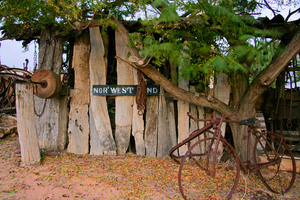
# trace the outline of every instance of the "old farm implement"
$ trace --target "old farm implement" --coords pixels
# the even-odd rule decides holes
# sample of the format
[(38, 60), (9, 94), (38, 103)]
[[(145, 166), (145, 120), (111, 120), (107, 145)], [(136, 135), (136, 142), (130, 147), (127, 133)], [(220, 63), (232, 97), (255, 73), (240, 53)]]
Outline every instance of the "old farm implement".
[[(283, 194), (287, 192), (292, 186), (295, 180), (296, 174), (296, 166), (294, 157), (290, 150), (290, 146), (286, 144), (284, 137), (272, 132), (265, 130), (262, 131), (258, 130), (258, 120), (254, 118), (240, 121), (227, 119), (237, 113), (236, 111), (229, 115), (225, 115), (218, 117), (214, 112), (211, 119), (198, 119), (188, 114), (188, 116), (196, 122), (202, 121), (207, 122), (205, 126), (192, 132), (190, 136), (175, 146), (170, 151), (170, 156), (180, 163), (178, 175), (178, 182), (180, 191), (184, 199), (205, 198), (205, 193), (214, 193), (215, 197), (230, 199), (234, 194), (240, 178), (241, 168), (246, 174), (256, 173), (266, 188), (275, 193)], [(235, 150), (231, 144), (229, 144), (221, 133), (221, 127), (223, 122), (236, 123), (243, 125), (248, 126), (248, 132), (245, 138), (247, 141), (247, 158), (244, 163), (239, 159)], [(203, 189), (201, 183), (204, 179), (204, 175), (211, 177), (210, 181), (210, 185), (208, 189)], [(189, 146), (185, 154), (180, 156), (176, 155), (176, 150), (185, 145)], [(223, 148), (223, 156), (217, 155), (220, 148)], [(226, 180), (226, 187), (220, 184), (222, 180)], [(284, 158), (289, 158), (287, 163), (282, 162)], [(254, 145), (252, 146), (251, 138), (255, 138)]]
[(8, 112), (12, 110), (15, 110), (15, 83), (18, 82), (26, 82), (32, 75), (31, 73), (25, 70), (16, 68), (10, 68), (4, 65), (0, 65), (0, 108), (1, 112)]
[(1, 91), (0, 89), (1, 107), (9, 106), (13, 108), (15, 99), (15, 94), (14, 89), (15, 83), (32, 83), (36, 85), (34, 92), (37, 97), (44, 98), (53, 98), (57, 97), (60, 93), (62, 89), (62, 85), (59, 76), (55, 73), (51, 71), (42, 69), (36, 71), (36, 72), (32, 73), (26, 70), (17, 68), (10, 68), (1, 64), (0, 69), (0, 76), (1, 80), (0, 85)]

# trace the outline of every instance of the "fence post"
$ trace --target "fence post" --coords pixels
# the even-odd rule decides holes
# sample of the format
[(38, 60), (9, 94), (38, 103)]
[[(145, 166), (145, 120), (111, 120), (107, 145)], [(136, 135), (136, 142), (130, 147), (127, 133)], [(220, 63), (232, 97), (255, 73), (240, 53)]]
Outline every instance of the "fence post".
[(21, 160), (23, 165), (27, 166), (36, 165), (40, 164), (40, 153), (35, 122), (35, 117), (33, 105), (33, 84), (16, 84), (16, 100), (17, 120), (17, 124), (19, 139), (21, 150)]

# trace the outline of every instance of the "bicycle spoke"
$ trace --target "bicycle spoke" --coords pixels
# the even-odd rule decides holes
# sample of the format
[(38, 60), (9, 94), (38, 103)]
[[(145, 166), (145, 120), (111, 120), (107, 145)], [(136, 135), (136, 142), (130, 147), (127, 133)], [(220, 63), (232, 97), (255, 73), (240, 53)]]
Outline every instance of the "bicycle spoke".
[[(190, 147), (183, 158), (179, 170), (179, 183), (180, 191), (185, 199), (225, 198), (230, 198), (238, 183), (240, 170), (240, 167), (237, 160), (236, 154), (231, 146), (224, 145), (222, 141), (220, 141), (224, 148), (224, 155), (222, 161), (216, 163), (214, 170), (213, 165), (213, 149), (215, 142), (216, 138), (206, 138), (197, 142)], [(201, 145), (203, 150), (202, 154), (191, 154), (192, 151), (200, 146)], [(204, 179), (207, 184), (202, 184)]]
[[(284, 141), (283, 137), (282, 137), (268, 131), (268, 137), (260, 137), (256, 139), (255, 146), (254, 144), (255, 149), (262, 149), (264, 150), (262, 155), (258, 155), (256, 150), (255, 150), (253, 155), (256, 166), (260, 169), (256, 172), (260, 178), (265, 186), (271, 191), (275, 193), (280, 193), (282, 194), (287, 192), (292, 186), (295, 180), (296, 172), (295, 160), (288, 146)], [(260, 140), (265, 140), (265, 147)], [(289, 159), (285, 159), (286, 155)]]

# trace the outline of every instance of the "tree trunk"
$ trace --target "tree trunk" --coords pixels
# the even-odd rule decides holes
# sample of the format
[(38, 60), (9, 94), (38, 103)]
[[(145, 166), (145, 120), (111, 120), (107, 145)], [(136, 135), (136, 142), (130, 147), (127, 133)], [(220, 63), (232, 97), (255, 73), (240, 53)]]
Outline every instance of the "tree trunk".
[(37, 135), (37, 132), (35, 124), (29, 122), (34, 122), (35, 118), (34, 114), (33, 101), (33, 84), (16, 84), (16, 101), (17, 119), (17, 123), (19, 139), (21, 150), (21, 159), (23, 164), (27, 166), (28, 165), (36, 165), (40, 164), (40, 152)]
[[(247, 133), (247, 126), (241, 126), (235, 123), (230, 124), (230, 125), (232, 133), (234, 145), (235, 149), (237, 150), (238, 156), (242, 161), (246, 161), (247, 157), (246, 158), (247, 152), (247, 143), (246, 139)], [(231, 88), (232, 88), (232, 104), (238, 106), (243, 95), (247, 89), (249, 84), (248, 77), (249, 79), (249, 74), (246, 74), (242, 72), (236, 72), (235, 78), (236, 76), (236, 78)], [(239, 112), (238, 115), (240, 120), (250, 118), (255, 116), (255, 107), (251, 106), (247, 106), (247, 113), (243, 113)], [(242, 105), (240, 105), (240, 107), (245, 107)], [(239, 108), (242, 109), (246, 109), (244, 108)]]
[[(249, 116), (255, 116), (255, 108), (254, 106), (258, 98), (285, 68), (293, 57), (299, 53), (300, 49), (300, 31), (297, 31), (289, 43), (279, 56), (272, 60), (268, 67), (263, 70), (252, 82), (243, 95), (239, 103), (241, 108), (239, 112), (236, 116), (232, 117), (234, 119), (243, 119)], [(138, 67), (141, 71), (158, 84), (162, 86), (168, 93), (177, 98), (196, 105), (205, 107), (210, 108), (219, 112), (223, 114), (229, 114), (233, 112), (235, 108), (227, 105), (221, 101), (215, 98), (208, 99), (205, 95), (197, 93), (192, 93), (178, 87), (174, 84), (166, 77), (157, 70), (151, 65), (146, 65), (148, 66)], [(235, 145), (239, 147), (239, 154), (244, 156), (246, 146), (244, 145), (242, 140), (242, 136), (237, 133), (238, 129), (237, 124), (231, 125), (232, 130), (236, 136), (234, 140), (235, 141)], [(135, 56), (139, 57), (137, 52), (132, 51)], [(118, 26), (122, 26), (122, 24), (118, 24)]]
[(103, 42), (99, 27), (89, 28), (90, 34), (90, 40), (91, 48), (89, 64), (90, 74), (90, 105), (89, 109), (90, 123), (90, 154), (101, 155), (116, 155), (116, 147), (114, 139), (112, 133), (111, 125), (108, 113), (107, 103), (106, 100), (106, 96), (93, 96), (93, 85), (106, 85), (107, 59), (105, 56), (105, 51)]
[[(67, 141), (67, 119), (68, 110), (67, 106), (68, 102), (67, 96), (62, 96), (55, 99), (42, 99), (36, 96), (35, 95), (33, 100), (36, 113), (36, 125), (38, 136), (39, 143), (40, 147), (53, 150), (57, 150), (61, 151), (65, 149)], [(63, 40), (58, 37), (58, 31), (52, 31), (44, 29), (41, 33), (41, 37), (39, 45), (39, 69), (44, 69), (52, 71), (59, 75), (60, 75), (62, 64)]]
[[(116, 96), (116, 111), (115, 115), (116, 119), (115, 121), (116, 125), (115, 137), (117, 146), (117, 150), (118, 154), (125, 154), (129, 146), (132, 122), (132, 115), (134, 100), (134, 96)], [(115, 33), (116, 51), (116, 56), (122, 58), (120, 59), (126, 60), (128, 56), (129, 52), (129, 48), (128, 47), (129, 43), (128, 34), (127, 30), (122, 26), (119, 26)], [(117, 61), (117, 73), (118, 77), (117, 82), (118, 85), (133, 85), (133, 76), (132, 67), (127, 63), (119, 59)]]
[(71, 97), (70, 106), (68, 133), (69, 139), (68, 152), (72, 153), (81, 154), (85, 154), (89, 153), (89, 135), (90, 131), (89, 122), (89, 114), (88, 116), (89, 108), (89, 87), (90, 89), (89, 81), (90, 77), (89, 72), (89, 65), (90, 47), (89, 38), (88, 34), (84, 33), (76, 39), (74, 44), (73, 59), (73, 67), (75, 75), (74, 83), (74, 88), (70, 92), (70, 99)]

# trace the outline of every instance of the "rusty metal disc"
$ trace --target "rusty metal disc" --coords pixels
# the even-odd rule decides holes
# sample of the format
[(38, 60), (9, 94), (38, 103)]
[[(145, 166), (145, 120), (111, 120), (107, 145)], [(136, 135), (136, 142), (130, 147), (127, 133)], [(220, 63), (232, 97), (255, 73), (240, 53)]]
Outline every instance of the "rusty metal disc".
[(58, 96), (60, 92), (62, 87), (61, 83), (60, 78), (57, 74), (52, 71), (47, 70), (43, 69), (39, 69), (32, 75), (31, 80), (34, 83), (36, 83), (35, 95), (41, 98), (54, 98)]

